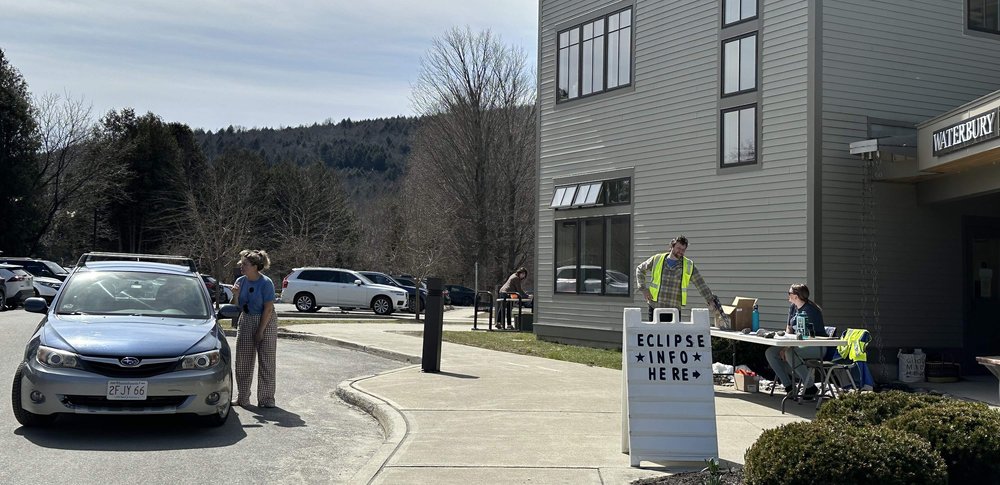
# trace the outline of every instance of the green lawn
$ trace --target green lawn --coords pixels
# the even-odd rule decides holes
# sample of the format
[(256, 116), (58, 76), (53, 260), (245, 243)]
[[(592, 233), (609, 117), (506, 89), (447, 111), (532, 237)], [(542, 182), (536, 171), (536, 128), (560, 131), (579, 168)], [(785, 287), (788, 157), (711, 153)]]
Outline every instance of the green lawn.
[[(511, 332), (463, 331), (443, 331), (443, 341), (493, 350), (540, 357), (620, 370), (622, 356), (620, 351), (599, 349), (554, 343), (538, 340), (533, 333)], [(421, 331), (402, 331), (406, 335), (423, 336)]]

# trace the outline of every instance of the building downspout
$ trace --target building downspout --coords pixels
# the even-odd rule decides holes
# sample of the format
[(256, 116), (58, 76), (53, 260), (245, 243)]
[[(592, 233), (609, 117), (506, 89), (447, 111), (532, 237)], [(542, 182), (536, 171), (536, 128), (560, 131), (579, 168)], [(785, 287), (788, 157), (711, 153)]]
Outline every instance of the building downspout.
[(806, 260), (806, 279), (814, 299), (822, 302), (823, 294), (823, 270), (822, 246), (823, 220), (822, 192), (823, 144), (822, 74), (823, 33), (822, 8), (823, 0), (807, 1), (808, 17), (807, 60), (807, 133), (806, 137), (807, 155), (806, 181), (807, 197), (807, 237)]

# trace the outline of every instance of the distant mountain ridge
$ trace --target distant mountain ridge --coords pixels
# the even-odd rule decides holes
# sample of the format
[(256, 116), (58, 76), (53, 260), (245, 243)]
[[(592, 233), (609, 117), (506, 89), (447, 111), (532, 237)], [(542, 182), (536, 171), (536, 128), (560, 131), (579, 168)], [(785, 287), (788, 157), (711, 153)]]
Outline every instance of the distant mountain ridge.
[(410, 139), (419, 125), (419, 117), (400, 117), (354, 121), (345, 119), (337, 123), (328, 121), (307, 126), (280, 128), (227, 128), (216, 132), (196, 130), (195, 137), (207, 159), (211, 160), (228, 151), (246, 150), (257, 154), (270, 165), (287, 160), (302, 165), (320, 161), (329, 168), (337, 170), (344, 182), (344, 187), (354, 202), (362, 204), (388, 186), (393, 186), (403, 174), (410, 149)]

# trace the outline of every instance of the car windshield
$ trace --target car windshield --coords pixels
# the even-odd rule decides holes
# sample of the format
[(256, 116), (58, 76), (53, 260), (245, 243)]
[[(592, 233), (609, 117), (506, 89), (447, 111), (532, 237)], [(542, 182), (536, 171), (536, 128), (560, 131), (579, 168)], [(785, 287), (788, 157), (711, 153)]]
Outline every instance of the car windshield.
[(57, 264), (47, 261), (43, 263), (53, 274), (60, 275), (68, 274), (68, 272), (61, 266)]
[(123, 315), (146, 316), (192, 319), (207, 319), (210, 314), (209, 305), (203, 293), (203, 284), (196, 278), (180, 275), (139, 272), (111, 271), (80, 272), (73, 276), (63, 288), (56, 312), (63, 315)]

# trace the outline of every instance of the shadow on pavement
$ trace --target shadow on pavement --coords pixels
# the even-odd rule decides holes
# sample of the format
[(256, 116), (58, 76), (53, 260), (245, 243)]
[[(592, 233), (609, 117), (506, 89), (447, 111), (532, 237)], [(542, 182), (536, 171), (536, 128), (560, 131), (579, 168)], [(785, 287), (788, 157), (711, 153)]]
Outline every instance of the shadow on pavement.
[(442, 372), (437, 372), (437, 374), (445, 376), (458, 378), (463, 379), (479, 379), (480, 377), (478, 376), (463, 374), (441, 371)]
[(276, 426), (289, 428), (294, 427), (302, 427), (306, 426), (306, 422), (297, 414), (283, 409), (279, 407), (269, 408), (263, 408), (255, 406), (245, 406), (243, 412), (252, 413), (251, 417), (261, 424), (270, 422), (275, 424)]
[(235, 444), (247, 436), (236, 414), (232, 412), (225, 425), (218, 427), (204, 427), (191, 416), (178, 415), (162, 416), (140, 416), (68, 415), (60, 416), (51, 426), (38, 428), (18, 427), (14, 433), (41, 447), (72, 450), (131, 451), (177, 450), (224, 447)]
[[(776, 392), (773, 396), (765, 392), (753, 393), (747, 393), (734, 391), (728, 392), (720, 392), (716, 389), (715, 396), (718, 399), (731, 399), (751, 403), (768, 408), (770, 411), (759, 412), (759, 416), (778, 417), (782, 416), (781, 411), (781, 401), (785, 394)], [(817, 410), (815, 400), (796, 402), (790, 399), (785, 405), (785, 415), (794, 416), (811, 420), (815, 419)], [(739, 415), (750, 416), (755, 415), (750, 408), (746, 408), (746, 412), (740, 412)]]

